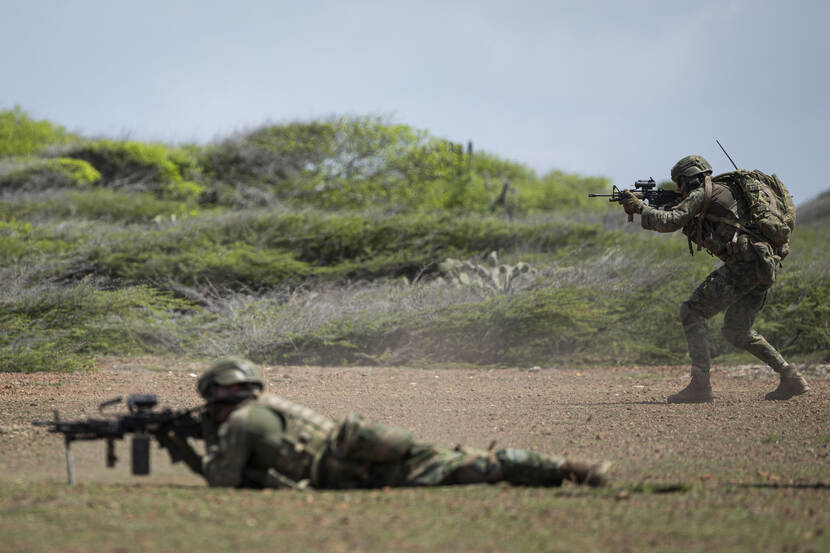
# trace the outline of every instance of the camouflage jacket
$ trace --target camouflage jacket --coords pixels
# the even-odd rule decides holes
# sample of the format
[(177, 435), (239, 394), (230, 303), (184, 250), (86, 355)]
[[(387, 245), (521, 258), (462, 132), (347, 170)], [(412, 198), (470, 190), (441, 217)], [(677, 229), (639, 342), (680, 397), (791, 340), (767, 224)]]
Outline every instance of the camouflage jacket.
[(671, 232), (682, 229), (689, 239), (724, 261), (755, 259), (751, 250), (749, 237), (738, 232), (734, 226), (715, 220), (719, 218), (745, 220), (747, 216), (747, 207), (740, 190), (728, 183), (713, 181), (711, 199), (702, 222), (701, 237), (698, 241), (698, 226), (702, 217), (705, 200), (703, 186), (694, 189), (678, 204), (669, 210), (659, 210), (644, 205), (641, 215), (641, 223), (643, 228), (660, 232)]
[(317, 465), (329, 446), (333, 433), (337, 426), (333, 421), (305, 407), (271, 394), (264, 394), (258, 398), (247, 400), (240, 404), (219, 427), (205, 431), (206, 443), (206, 454), (203, 460), (203, 473), (210, 486), (255, 487), (270, 487), (293, 486), (303, 481), (315, 482)]

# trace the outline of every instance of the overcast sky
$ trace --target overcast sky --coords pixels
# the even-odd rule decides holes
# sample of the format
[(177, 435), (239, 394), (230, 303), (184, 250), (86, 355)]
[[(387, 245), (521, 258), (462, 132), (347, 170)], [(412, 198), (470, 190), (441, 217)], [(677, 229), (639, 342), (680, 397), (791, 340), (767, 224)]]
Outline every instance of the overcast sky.
[(779, 173), (799, 204), (825, 190), (830, 126), (830, 3), (817, 0), (510, 1), (278, 0), (140, 0), (0, 0), (0, 109), (19, 105), (33, 117), (50, 119), (82, 134), (164, 141), (207, 141), (266, 122), (285, 122), (337, 115), (379, 114), (461, 143), (471, 139), (477, 148), (530, 165), (541, 174), (553, 169), (608, 177), (621, 186), (650, 175), (661, 181), (678, 158), (691, 153), (703, 154), (719, 173), (731, 168), (714, 141), (719, 137), (739, 166)]

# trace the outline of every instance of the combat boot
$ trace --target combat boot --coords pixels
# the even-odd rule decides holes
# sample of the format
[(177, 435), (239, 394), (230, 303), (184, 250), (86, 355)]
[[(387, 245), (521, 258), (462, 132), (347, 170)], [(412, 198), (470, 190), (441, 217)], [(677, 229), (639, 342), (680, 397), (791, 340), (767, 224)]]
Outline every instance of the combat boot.
[(712, 402), (714, 398), (710, 383), (709, 372), (705, 371), (693, 366), (691, 370), (691, 380), (689, 384), (678, 393), (671, 395), (667, 398), (667, 403), (701, 403)]
[(610, 463), (606, 462), (595, 462), (560, 458), (516, 448), (507, 448), (496, 451), (495, 456), (500, 466), (502, 478), (513, 485), (546, 486), (559, 486), (566, 480), (579, 484), (583, 484), (591, 486), (603, 486), (607, 481), (607, 473)]
[(794, 367), (787, 365), (779, 372), (780, 380), (778, 387), (774, 391), (770, 392), (765, 395), (765, 400), (787, 400), (794, 396), (804, 394), (810, 389), (806, 381)]
[(559, 468), (565, 479), (578, 484), (582, 484), (594, 487), (604, 486), (607, 482), (607, 473), (611, 463), (607, 461), (596, 462), (566, 459)]

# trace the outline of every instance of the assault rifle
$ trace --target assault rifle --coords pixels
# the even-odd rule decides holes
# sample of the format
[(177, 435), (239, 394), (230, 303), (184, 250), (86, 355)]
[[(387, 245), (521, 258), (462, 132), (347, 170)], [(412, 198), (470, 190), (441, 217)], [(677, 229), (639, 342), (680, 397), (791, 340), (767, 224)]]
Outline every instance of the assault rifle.
[[(133, 475), (146, 475), (150, 473), (150, 439), (155, 438), (161, 447), (167, 449), (173, 463), (184, 461), (197, 473), (201, 473), (201, 460), (190, 451), (179, 446), (187, 438), (202, 439), (202, 426), (197, 413), (204, 406), (178, 411), (169, 409), (155, 410), (158, 396), (150, 394), (135, 394), (128, 397), (126, 403), (129, 412), (105, 418), (91, 418), (73, 421), (62, 420), (56, 410), (52, 421), (33, 421), (33, 425), (48, 428), (48, 432), (64, 434), (67, 472), (69, 484), (75, 484), (71, 442), (78, 440), (106, 440), (106, 467), (113, 468), (118, 459), (115, 453), (115, 440), (121, 440), (127, 435), (132, 435), (131, 451), (132, 471)], [(122, 402), (121, 396), (99, 404), (99, 412), (104, 416), (104, 409)]]
[[(679, 202), (682, 198), (681, 194), (677, 191), (661, 188), (657, 188), (657, 184), (652, 177), (647, 180), (637, 180), (634, 184), (633, 194), (640, 199), (647, 202), (649, 206), (657, 209), (671, 206)], [(611, 194), (601, 194), (589, 193), (587, 197), (608, 197), (610, 202), (622, 202), (622, 191), (615, 185), (613, 185)], [(633, 215), (629, 214), (628, 219), (629, 222), (633, 221)]]

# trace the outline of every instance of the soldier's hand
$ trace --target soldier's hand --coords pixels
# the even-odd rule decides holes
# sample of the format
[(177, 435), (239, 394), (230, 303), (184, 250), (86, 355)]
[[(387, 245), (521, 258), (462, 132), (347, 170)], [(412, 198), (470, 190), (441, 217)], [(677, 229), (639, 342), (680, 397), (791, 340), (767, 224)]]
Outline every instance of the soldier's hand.
[(634, 193), (629, 190), (623, 190), (621, 195), (622, 195), (621, 203), (626, 213), (630, 216), (636, 213), (641, 213), (643, 205), (643, 201), (638, 198)]

